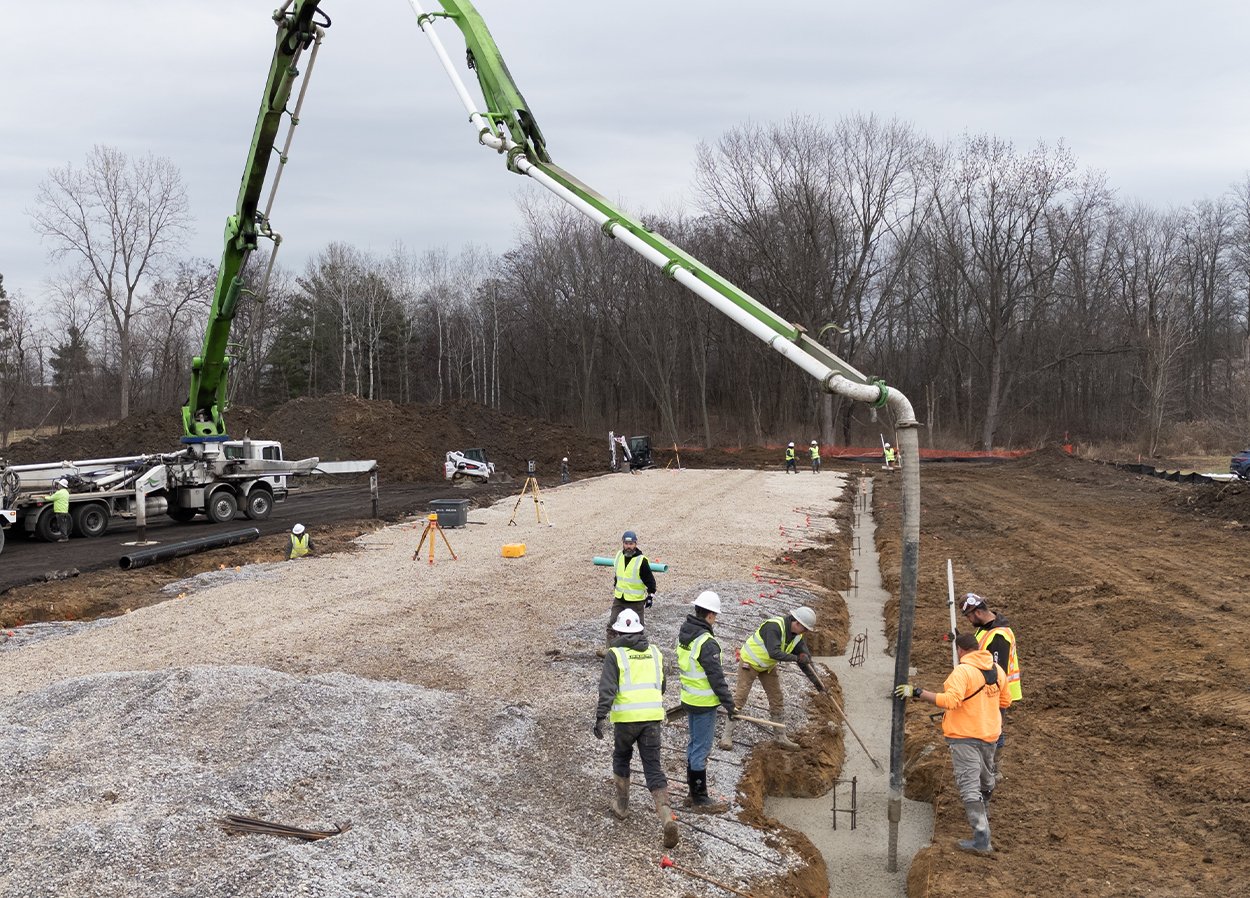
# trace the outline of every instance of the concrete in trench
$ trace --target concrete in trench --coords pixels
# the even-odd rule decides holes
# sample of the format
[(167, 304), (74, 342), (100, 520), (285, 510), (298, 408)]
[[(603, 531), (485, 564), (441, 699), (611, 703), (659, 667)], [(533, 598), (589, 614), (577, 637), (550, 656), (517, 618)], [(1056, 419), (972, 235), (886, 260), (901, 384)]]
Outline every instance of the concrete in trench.
[[(849, 611), (851, 639), (843, 656), (815, 659), (825, 663), (841, 681), (848, 721), (882, 769), (876, 769), (850, 731), (842, 725), (847, 754), (840, 782), (835, 788), (838, 809), (851, 808), (851, 779), (856, 777), (857, 809), (853, 831), (850, 813), (837, 813), (836, 831), (833, 827), (834, 796), (829, 794), (816, 799), (768, 798), (765, 811), (787, 826), (803, 832), (821, 852), (827, 864), (831, 894), (870, 898), (904, 896), (907, 870), (914, 855), (932, 840), (933, 817), (931, 804), (904, 800), (899, 828), (897, 873), (886, 873), (889, 781), (888, 769), (894, 658), (886, 653), (883, 610), (889, 594), (882, 588), (872, 513), (872, 480), (862, 479), (853, 514), (852, 587), (844, 596)], [(850, 665), (857, 634), (866, 633), (863, 664)]]

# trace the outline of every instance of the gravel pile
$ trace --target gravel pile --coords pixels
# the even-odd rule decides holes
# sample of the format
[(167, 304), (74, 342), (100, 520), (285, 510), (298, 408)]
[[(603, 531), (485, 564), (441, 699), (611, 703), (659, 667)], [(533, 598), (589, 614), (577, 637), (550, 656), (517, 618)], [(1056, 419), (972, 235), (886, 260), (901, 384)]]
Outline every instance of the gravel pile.
[[(434, 565), (411, 559), (425, 520), (368, 534), (359, 553), (230, 572), (189, 585), (168, 601), (107, 622), (43, 629), (57, 638), (9, 638), (0, 652), (0, 771), (8, 799), (1, 810), (0, 894), (28, 896), (456, 896), (621, 894), (638, 888), (660, 896), (719, 894), (714, 888), (657, 866), (663, 851), (649, 796), (636, 789), (633, 818), (620, 824), (608, 815), (611, 745), (590, 735), (612, 571), (591, 565), (592, 555), (614, 555), (622, 529), (635, 529), (652, 560), (670, 562), (647, 626), (673, 665), (672, 642), (694, 594), (711, 585), (727, 601), (721, 629), (729, 646), (773, 608), (738, 603), (759, 596), (750, 571), (782, 550), (779, 526), (795, 527), (813, 505), (832, 506), (843, 485), (840, 477), (795, 478), (776, 473), (686, 470), (602, 477), (542, 493), (553, 527), (536, 525), (530, 506), (509, 526), (513, 500), (471, 513), (469, 527), (445, 531), (458, 560), (439, 541)], [(681, 813), (683, 840), (673, 860), (738, 886), (791, 869), (799, 860), (729, 814), (718, 818)], [(322, 830), (349, 821), (350, 831), (315, 843), (224, 832), (218, 821), (228, 812)], [(710, 790), (732, 797), (749, 744), (765, 734), (743, 725), (734, 753), (713, 752)], [(675, 800), (684, 795), (684, 726), (666, 727), (665, 754)], [(802, 675), (787, 670), (788, 712), (802, 723)], [(504, 559), (499, 548), (514, 541), (528, 544), (524, 559)], [(668, 704), (676, 704), (676, 676), (671, 674)]]

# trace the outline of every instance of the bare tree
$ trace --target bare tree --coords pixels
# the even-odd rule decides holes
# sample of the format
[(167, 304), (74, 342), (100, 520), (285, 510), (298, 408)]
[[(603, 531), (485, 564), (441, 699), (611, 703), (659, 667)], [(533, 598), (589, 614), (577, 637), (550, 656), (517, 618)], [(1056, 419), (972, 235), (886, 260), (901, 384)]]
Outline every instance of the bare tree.
[(133, 160), (116, 148), (97, 145), (90, 151), (82, 168), (71, 165), (52, 170), (37, 191), (36, 208), (31, 213), (36, 230), (50, 243), (50, 257), (55, 260), (70, 259), (75, 276), (88, 278), (111, 319), (116, 333), (119, 376), (119, 410), (122, 418), (129, 414), (132, 325), (140, 310), (140, 288), (147, 280), (158, 275), (182, 239), (187, 225), (188, 205), (180, 174), (169, 160), (151, 155)]

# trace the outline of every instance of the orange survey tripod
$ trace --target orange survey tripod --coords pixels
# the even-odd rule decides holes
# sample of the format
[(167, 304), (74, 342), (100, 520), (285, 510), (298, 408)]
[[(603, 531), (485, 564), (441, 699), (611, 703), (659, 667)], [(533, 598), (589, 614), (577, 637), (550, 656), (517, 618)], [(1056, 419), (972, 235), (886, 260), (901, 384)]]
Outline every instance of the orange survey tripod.
[(441, 536), (453, 560), (458, 560), (456, 555), (445, 535), (442, 528), (438, 525), (438, 514), (430, 513), (427, 517), (427, 521), (413, 556), (413, 560), (416, 560), (428, 537), (429, 545), (429, 564), (433, 565), (435, 558), (435, 534)]

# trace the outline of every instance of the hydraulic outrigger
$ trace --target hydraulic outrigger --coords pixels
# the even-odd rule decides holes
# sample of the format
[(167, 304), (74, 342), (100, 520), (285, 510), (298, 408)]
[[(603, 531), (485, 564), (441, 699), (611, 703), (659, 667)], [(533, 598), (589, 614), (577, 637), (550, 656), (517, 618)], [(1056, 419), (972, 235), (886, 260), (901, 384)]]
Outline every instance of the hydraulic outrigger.
[[(623, 243), (817, 379), (822, 390), (878, 407), (889, 406), (894, 415), (902, 467), (903, 543), (895, 683), (907, 683), (919, 560), (919, 487), (918, 426), (911, 403), (900, 391), (865, 375), (810, 337), (803, 326), (788, 322), (704, 264), (616, 208), (601, 195), (553, 162), (537, 121), (513, 79), (484, 21), (469, 0), (439, 0), (444, 12), (427, 13), (417, 0), (409, 0), (421, 30), (426, 34), (470, 117), (480, 143), (505, 156), (509, 170), (529, 177), (595, 222), (607, 236)], [(902, 802), (903, 702), (893, 703), (889, 816), (888, 870), (897, 869), (897, 832)], [(468, 67), (476, 74), (486, 107), (479, 110), (433, 27), (438, 18), (449, 18), (460, 30), (466, 43)]]

